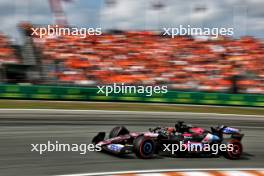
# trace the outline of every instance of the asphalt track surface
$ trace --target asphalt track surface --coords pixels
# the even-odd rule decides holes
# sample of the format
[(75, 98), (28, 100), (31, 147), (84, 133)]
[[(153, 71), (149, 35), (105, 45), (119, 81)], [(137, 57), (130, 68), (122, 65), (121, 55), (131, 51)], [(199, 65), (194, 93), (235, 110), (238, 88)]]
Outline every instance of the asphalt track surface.
[[(135, 112), (99, 111), (76, 111), (42, 110), (0, 110), (0, 176), (21, 176), (58, 175), (100, 172), (154, 169), (201, 168), (264, 168), (264, 153), (263, 149), (264, 135), (264, 117), (251, 116), (223, 115), (212, 114), (172, 113)], [(77, 152), (51, 152), (41, 155), (36, 152), (31, 152), (31, 144), (42, 143), (47, 143), (48, 140), (63, 143), (90, 143), (93, 136), (100, 131), (108, 131), (116, 125), (126, 125), (130, 131), (144, 131), (151, 127), (160, 126), (171, 126), (178, 120), (184, 120), (189, 123), (209, 128), (209, 127), (221, 124), (230, 125), (241, 128), (245, 134), (243, 141), (244, 147), (244, 152), (243, 157), (239, 160), (228, 160), (224, 158), (180, 158), (158, 157), (148, 160), (144, 160), (138, 159), (131, 155), (122, 158), (109, 155), (104, 153), (92, 152), (82, 155)]]

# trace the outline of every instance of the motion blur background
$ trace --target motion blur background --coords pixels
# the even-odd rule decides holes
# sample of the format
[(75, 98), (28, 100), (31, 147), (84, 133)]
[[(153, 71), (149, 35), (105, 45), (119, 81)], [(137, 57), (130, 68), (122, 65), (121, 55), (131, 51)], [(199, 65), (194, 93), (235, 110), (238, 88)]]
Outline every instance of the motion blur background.
[[(91, 87), (101, 84), (124, 83), (134, 85), (168, 85), (170, 90), (215, 92), (264, 94), (264, 47), (263, 43), (264, 19), (263, 8), (264, 2), (260, 0), (224, 0), (220, 1), (202, 0), (198, 1), (184, 0), (65, 0), (16, 0), (12, 1), (0, 0), (0, 18), (1, 22), (0, 31), (0, 83), (22, 83), (44, 85), (69, 85)], [(50, 24), (71, 27), (101, 27), (104, 35), (98, 36), (90, 36), (83, 38), (76, 36), (48, 36), (41, 38), (31, 35), (30, 27), (46, 27)], [(169, 36), (162, 36), (162, 28), (175, 27), (181, 25), (190, 25), (194, 27), (217, 27), (234, 28), (234, 37), (221, 36), (216, 39), (209, 36), (179, 36), (173, 39)]]
[[(263, 136), (264, 94), (264, 0), (113, 0), (0, 0), (0, 153), (0, 175), (11, 176), (23, 175), (28, 176), (39, 176), (100, 172), (152, 169), (235, 168), (264, 168)], [(72, 144), (90, 143), (99, 130), (108, 132), (115, 126), (126, 126), (132, 131), (145, 131), (156, 126), (173, 126), (178, 119), (208, 129), (212, 126), (225, 125), (241, 129), (245, 136), (243, 140), (244, 151), (242, 160), (233, 161), (222, 158), (156, 158), (147, 162), (130, 156), (123, 158), (93, 152), (83, 155), (72, 152), (55, 152), (42, 155), (30, 151), (30, 144), (43, 144), (49, 141)], [(127, 85), (167, 85), (169, 90), (167, 94), (154, 94), (150, 97), (140, 94), (99, 94), (96, 85), (104, 85), (123, 82)], [(103, 34), (99, 36), (88, 36), (84, 38), (77, 36), (46, 36), (42, 38), (31, 36), (31, 27), (47, 28), (48, 25), (58, 25), (62, 27), (95, 28), (102, 28)], [(234, 28), (234, 37), (220, 36), (216, 38), (209, 36), (164, 36), (162, 29), (167, 28), (179, 27), (180, 25), (201, 28)], [(72, 100), (70, 101), (50, 101), (52, 100)], [(204, 106), (206, 105), (226, 105), (224, 106)], [(185, 104), (200, 104), (195, 106)]]

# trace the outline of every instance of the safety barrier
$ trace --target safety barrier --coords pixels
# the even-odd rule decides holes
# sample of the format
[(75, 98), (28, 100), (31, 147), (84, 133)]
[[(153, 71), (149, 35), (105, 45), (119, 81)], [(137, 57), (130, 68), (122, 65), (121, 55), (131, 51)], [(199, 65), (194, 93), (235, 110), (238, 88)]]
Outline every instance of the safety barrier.
[(264, 107), (264, 95), (250, 94), (236, 94), (214, 93), (190, 92), (173, 91), (169, 91), (165, 94), (154, 94), (150, 97), (143, 94), (109, 94), (109, 96), (105, 96), (105, 94), (97, 94), (98, 89), (96, 88), (73, 87), (55, 86), (44, 86), (18, 85), (2, 84), (0, 87), (0, 98), (13, 99), (27, 99), (50, 100), (68, 100), (91, 101), (113, 101), (136, 102), (151, 102), (170, 103), (193, 104), (220, 105), (226, 105), (249, 106), (255, 106)]

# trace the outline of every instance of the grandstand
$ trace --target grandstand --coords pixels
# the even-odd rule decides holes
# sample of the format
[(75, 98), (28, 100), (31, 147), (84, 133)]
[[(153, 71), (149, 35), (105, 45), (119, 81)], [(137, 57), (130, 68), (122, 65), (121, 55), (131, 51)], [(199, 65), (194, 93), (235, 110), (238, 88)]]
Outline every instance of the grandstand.
[(209, 39), (201, 40), (188, 36), (177, 37), (174, 39), (149, 31), (121, 31), (105, 33), (103, 36), (90, 36), (82, 40), (77, 36), (48, 36), (42, 39), (35, 37), (33, 43), (41, 52), (46, 63), (54, 65), (49, 73), (49, 77), (55, 77), (58, 82), (65, 84), (91, 85), (117, 83), (154, 85), (155, 84), (166, 84), (172, 89), (217, 92), (263, 93), (264, 93), (264, 76), (263, 59), (264, 53), (263, 42), (257, 39), (250, 37), (242, 37), (241, 39), (221, 38), (214, 40)]
[[(175, 38), (164, 36), (156, 32), (146, 31), (109, 31), (100, 36), (89, 36), (85, 38), (81, 38), (78, 36), (47, 36), (43, 38), (38, 38), (38, 36), (29, 36), (29, 26), (24, 25), (22, 29), (25, 40), (26, 41), (22, 51), (24, 65), (31, 65), (30, 70), (35, 70), (42, 79), (38, 79), (38, 84), (61, 84), (87, 86), (94, 86), (98, 84), (124, 83), (128, 84), (153, 85), (168, 85), (170, 89), (181, 90), (215, 92), (248, 93), (264, 93), (264, 46), (262, 41), (252, 37), (243, 37), (239, 39), (226, 38), (222, 37), (215, 39), (208, 38), (204, 39), (187, 36), (179, 36)], [(0, 63), (9, 62), (20, 63), (19, 59), (16, 58), (5, 37), (1, 35)], [(29, 60), (29, 56), (36, 62), (24, 62)], [(30, 78), (28, 82), (35, 83)]]
[(20, 52), (19, 48), (18, 48), (10, 42), (9, 38), (2, 33), (0, 33), (0, 82), (16, 82), (16, 80), (22, 80), (18, 77), (21, 76), (15, 73), (17, 73), (16, 68), (19, 68), (16, 66), (21, 64), (21, 59)]
[(8, 37), (3, 34), (0, 33), (0, 65), (8, 63), (19, 63), (19, 61), (16, 56), (15, 50), (13, 49), (9, 40)]

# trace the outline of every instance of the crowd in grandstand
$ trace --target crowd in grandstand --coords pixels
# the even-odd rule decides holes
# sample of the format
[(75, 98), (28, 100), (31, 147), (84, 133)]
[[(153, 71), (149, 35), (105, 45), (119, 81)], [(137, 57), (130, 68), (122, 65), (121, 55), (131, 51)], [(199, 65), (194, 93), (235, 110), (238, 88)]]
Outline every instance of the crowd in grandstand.
[(11, 46), (11, 44), (9, 40), (4, 34), (0, 33), (0, 67), (2, 64), (9, 63), (18, 63), (19, 61), (16, 56), (15, 53), (14, 49)]
[[(129, 31), (131, 32), (105, 33), (100, 36), (91, 36), (84, 38), (77, 36), (47, 36), (44, 38), (33, 37), (34, 45), (40, 52), (42, 56), (42, 64), (48, 67), (48, 77), (54, 80), (58, 83), (66, 84), (89, 85), (120, 83), (143, 85), (152, 85), (161, 84), (168, 85), (170, 89), (205, 91), (229, 92), (235, 85), (240, 93), (264, 93), (264, 45), (262, 41), (258, 39), (250, 37), (243, 37), (239, 39), (200, 37), (181, 36), (174, 38), (167, 36), (163, 36), (156, 33), (147, 31), (141, 32)], [(7, 38), (1, 34), (0, 37), (0, 64), (5, 63), (18, 63), (18, 62)]]
[(121, 83), (132, 84), (165, 84), (174, 89), (225, 92), (230, 91), (234, 85), (234, 78), (240, 93), (264, 93), (264, 46), (262, 41), (251, 37), (243, 37), (239, 39), (222, 38), (214, 39), (210, 38), (177, 37), (173, 39), (169, 36), (163, 36), (150, 32), (130, 32), (110, 33), (95, 37), (91, 36), (83, 39), (77, 36), (49, 36), (41, 39), (35, 38), (35, 44), (42, 52), (45, 64), (56, 63), (54, 68), (50, 70), (50, 76), (57, 78), (59, 82), (65, 83), (84, 84), (90, 85), (101, 84)]

